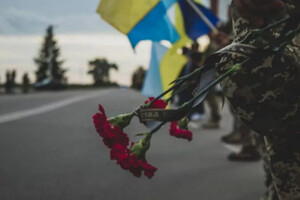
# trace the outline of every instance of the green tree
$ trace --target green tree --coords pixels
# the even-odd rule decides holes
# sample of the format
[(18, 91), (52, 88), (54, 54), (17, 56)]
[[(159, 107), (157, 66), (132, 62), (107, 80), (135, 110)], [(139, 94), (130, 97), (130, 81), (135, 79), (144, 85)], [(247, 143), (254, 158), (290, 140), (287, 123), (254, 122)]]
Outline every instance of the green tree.
[(40, 49), (38, 57), (34, 59), (34, 63), (35, 62), (37, 66), (36, 77), (36, 81), (38, 82), (48, 78), (49, 78), (56, 81), (63, 82), (67, 81), (64, 75), (66, 71), (66, 70), (61, 67), (64, 61), (60, 59), (59, 58), (60, 54), (60, 50), (55, 39), (54, 38), (53, 30), (53, 26), (49, 26), (46, 31), (46, 34), (43, 41), (41, 49)]
[(105, 58), (96, 58), (96, 59), (89, 61), (89, 67), (88, 74), (92, 75), (94, 80), (94, 84), (96, 85), (100, 85), (110, 83), (110, 75), (109, 73), (111, 69), (119, 70), (117, 65), (113, 63), (109, 63)]

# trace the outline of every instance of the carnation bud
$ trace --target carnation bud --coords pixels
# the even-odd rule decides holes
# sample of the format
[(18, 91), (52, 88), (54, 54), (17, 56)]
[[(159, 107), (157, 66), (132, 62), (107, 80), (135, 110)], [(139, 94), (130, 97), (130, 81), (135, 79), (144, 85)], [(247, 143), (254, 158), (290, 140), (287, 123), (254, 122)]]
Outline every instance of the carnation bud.
[(189, 119), (186, 117), (183, 118), (179, 120), (177, 125), (180, 129), (184, 129), (187, 130), (188, 128)]
[(140, 140), (133, 145), (130, 149), (130, 153), (134, 154), (140, 159), (145, 159), (145, 154), (147, 150), (148, 150), (150, 146), (150, 141), (151, 137), (148, 133), (147, 136), (143, 139)]
[(115, 126), (117, 126), (121, 128), (122, 129), (129, 125), (131, 120), (134, 115), (134, 113), (130, 113), (126, 114), (122, 114), (115, 117), (113, 117), (109, 118), (109, 122)]

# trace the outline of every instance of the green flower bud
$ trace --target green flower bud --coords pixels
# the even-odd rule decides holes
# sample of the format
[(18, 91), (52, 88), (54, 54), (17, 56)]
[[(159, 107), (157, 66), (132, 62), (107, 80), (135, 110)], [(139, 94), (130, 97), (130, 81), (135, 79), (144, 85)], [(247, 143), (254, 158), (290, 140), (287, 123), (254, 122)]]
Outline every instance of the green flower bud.
[(189, 121), (188, 117), (185, 117), (181, 119), (178, 121), (178, 127), (181, 129), (188, 130), (188, 125)]
[(122, 114), (115, 117), (112, 117), (108, 119), (109, 123), (110, 123), (121, 128), (122, 129), (129, 125), (131, 120), (134, 115), (134, 113), (129, 113), (127, 114)]
[(140, 140), (133, 145), (130, 149), (130, 153), (137, 155), (138, 158), (141, 159), (145, 159), (145, 154), (148, 149), (149, 149), (150, 145), (151, 136), (150, 134), (146, 134), (148, 135), (143, 139)]

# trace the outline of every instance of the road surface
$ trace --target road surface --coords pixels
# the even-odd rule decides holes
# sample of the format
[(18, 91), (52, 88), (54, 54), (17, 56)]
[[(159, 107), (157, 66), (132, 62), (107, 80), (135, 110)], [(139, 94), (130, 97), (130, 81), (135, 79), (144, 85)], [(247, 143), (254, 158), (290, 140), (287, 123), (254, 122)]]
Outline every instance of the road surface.
[[(0, 200), (134, 200), (184, 200), (188, 199), (215, 200), (257, 200), (264, 192), (264, 175), (261, 162), (245, 163), (239, 163), (229, 162), (226, 158), (230, 151), (220, 140), (221, 136), (231, 131), (232, 119), (226, 106), (222, 111), (222, 121), (221, 128), (217, 130), (204, 130), (200, 126), (192, 128), (195, 137), (191, 142), (169, 136), (167, 126), (162, 129), (153, 137), (150, 150), (146, 153), (148, 162), (159, 169), (151, 180), (145, 177), (137, 178), (128, 172), (121, 169), (115, 162), (109, 160), (109, 151), (102, 143), (93, 126), (92, 116), (97, 110), (97, 106), (100, 102), (105, 108), (109, 116), (132, 111), (146, 99), (138, 92), (128, 89), (102, 89), (100, 90), (90, 90), (58, 92), (46, 92), (23, 95), (0, 95)], [(125, 129), (133, 141), (139, 139), (132, 136), (147, 129), (135, 122)]]

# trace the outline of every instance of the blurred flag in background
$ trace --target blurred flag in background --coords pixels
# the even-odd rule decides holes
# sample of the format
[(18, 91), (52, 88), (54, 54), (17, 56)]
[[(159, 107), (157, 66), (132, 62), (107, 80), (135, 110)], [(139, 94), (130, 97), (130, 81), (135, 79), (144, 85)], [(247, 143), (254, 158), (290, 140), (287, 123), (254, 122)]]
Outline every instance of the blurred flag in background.
[(153, 42), (152, 44), (151, 53), (151, 58), (149, 66), (149, 68), (147, 71), (142, 91), (142, 94), (146, 96), (157, 96), (163, 92), (161, 74), (159, 67), (162, 59), (168, 49), (168, 48), (161, 44), (157, 42)]
[(176, 0), (149, 0), (145, 1), (137, 0), (101, 0), (97, 11), (103, 19), (109, 23), (121, 32), (127, 35), (133, 48), (137, 45), (139, 41), (144, 40), (149, 40), (158, 42), (162, 40), (167, 40), (173, 43), (179, 39), (177, 32), (172, 24), (169, 19), (167, 14), (167, 10)]
[[(187, 58), (183, 55), (179, 53), (181, 48), (195, 41), (200, 37), (212, 31), (211, 28), (214, 28), (220, 21), (213, 13), (202, 5), (199, 0), (197, 2), (189, 1), (193, 3), (191, 5), (188, 1), (190, 0), (179, 0), (175, 5), (175, 27), (180, 36), (180, 38), (166, 53), (162, 59), (162, 61), (160, 64), (161, 79), (163, 91), (167, 90), (170, 86), (169, 83), (176, 79), (187, 62)], [(210, 27), (205, 21), (209, 21), (213, 27)], [(165, 96), (167, 98), (171, 96), (170, 93)]]
[[(201, 4), (201, 0), (149, 0), (145, 1), (139, 0), (101, 0), (97, 11), (105, 21), (109, 23), (121, 32), (127, 35), (133, 48), (142, 40), (149, 40), (153, 41), (151, 53), (151, 59), (142, 92), (145, 96), (156, 96), (166, 90), (170, 87), (169, 83), (177, 78), (188, 59), (179, 53), (179, 49), (196, 40), (201, 36), (216, 30), (215, 26), (219, 23), (219, 19), (208, 9)], [(173, 4), (175, 7), (173, 15), (174, 19), (174, 23), (169, 19), (168, 10)], [(157, 42), (164, 40), (170, 41), (173, 45), (168, 49)], [(169, 93), (166, 98), (171, 97)]]

